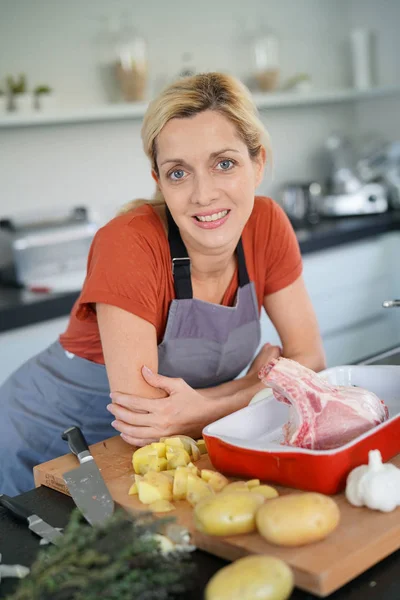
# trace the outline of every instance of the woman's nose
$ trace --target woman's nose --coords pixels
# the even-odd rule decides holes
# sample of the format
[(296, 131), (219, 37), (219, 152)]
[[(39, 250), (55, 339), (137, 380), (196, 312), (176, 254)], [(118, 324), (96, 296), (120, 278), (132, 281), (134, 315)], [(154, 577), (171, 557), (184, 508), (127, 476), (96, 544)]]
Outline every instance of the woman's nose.
[(192, 202), (203, 206), (207, 206), (215, 200), (217, 196), (217, 192), (216, 188), (215, 183), (212, 176), (208, 174), (202, 174), (196, 178), (192, 196)]

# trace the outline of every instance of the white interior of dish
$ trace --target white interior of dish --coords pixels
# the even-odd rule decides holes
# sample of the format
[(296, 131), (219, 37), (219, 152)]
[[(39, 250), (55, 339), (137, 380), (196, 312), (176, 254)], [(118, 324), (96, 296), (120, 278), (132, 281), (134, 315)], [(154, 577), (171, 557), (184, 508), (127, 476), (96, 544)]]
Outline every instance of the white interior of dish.
[(282, 445), (283, 438), (282, 427), (288, 420), (289, 406), (277, 401), (272, 395), (270, 390), (257, 394), (250, 405), (207, 426), (204, 430), (204, 434), (216, 437), (226, 442), (238, 447), (271, 452), (297, 452), (311, 454), (334, 454), (344, 450), (370, 435), (378, 429), (386, 427), (395, 419), (400, 419), (400, 366), (361, 366), (341, 366), (325, 370), (319, 374), (335, 385), (356, 385), (374, 392), (386, 403), (389, 411), (389, 420), (358, 437), (347, 444), (335, 449), (322, 451), (294, 448)]

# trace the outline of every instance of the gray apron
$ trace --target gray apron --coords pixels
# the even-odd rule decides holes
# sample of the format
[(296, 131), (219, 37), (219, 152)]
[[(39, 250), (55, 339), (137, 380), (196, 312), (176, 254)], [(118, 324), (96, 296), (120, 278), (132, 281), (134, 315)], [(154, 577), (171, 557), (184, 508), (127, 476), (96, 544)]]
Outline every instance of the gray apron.
[[(34, 485), (32, 470), (34, 465), (50, 460), (67, 452), (68, 448), (60, 434), (69, 426), (75, 424), (81, 428), (90, 445), (116, 435), (110, 424), (113, 418), (106, 409), (110, 391), (105, 367), (66, 352), (58, 341), (22, 365), (0, 388), (0, 492), (13, 496), (31, 489)], [(158, 347), (159, 373), (171, 377), (181, 377), (194, 388), (211, 387), (235, 378), (252, 360), (260, 340), (259, 312), (254, 286), (249, 280), (241, 240), (237, 249), (239, 285), (235, 306), (227, 307), (193, 299), (190, 275), (190, 261), (176, 225), (168, 213), (169, 237), (176, 298), (171, 302), (164, 338)]]

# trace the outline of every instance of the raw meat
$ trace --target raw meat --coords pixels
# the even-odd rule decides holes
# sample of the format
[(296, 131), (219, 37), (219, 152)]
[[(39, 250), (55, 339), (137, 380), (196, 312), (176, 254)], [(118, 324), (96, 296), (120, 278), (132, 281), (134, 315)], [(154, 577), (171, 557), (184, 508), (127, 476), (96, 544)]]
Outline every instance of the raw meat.
[(284, 443), (291, 446), (320, 450), (336, 448), (345, 444), (365, 432), (388, 419), (388, 410), (384, 403), (373, 393), (359, 387), (349, 386), (335, 386), (330, 384), (316, 373), (294, 361), (282, 357), (271, 361), (260, 370), (259, 377), (265, 385), (272, 388), (276, 399), (290, 405), (289, 420), (283, 427)]

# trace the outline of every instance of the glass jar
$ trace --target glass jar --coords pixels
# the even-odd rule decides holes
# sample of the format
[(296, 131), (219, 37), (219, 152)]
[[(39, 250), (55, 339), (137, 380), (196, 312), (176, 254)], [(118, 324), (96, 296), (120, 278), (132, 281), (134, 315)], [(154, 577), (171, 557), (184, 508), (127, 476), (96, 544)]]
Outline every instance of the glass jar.
[(274, 90), (278, 88), (280, 75), (279, 50), (279, 42), (277, 36), (270, 30), (259, 32), (253, 36), (252, 51), (254, 64), (253, 69), (253, 75), (257, 88), (261, 91), (266, 92)]
[(117, 79), (119, 83), (123, 99), (127, 102), (142, 101), (146, 98), (148, 79), (148, 68), (147, 45), (143, 36), (132, 26), (129, 18), (122, 20), (115, 51), (117, 56), (115, 66)]

